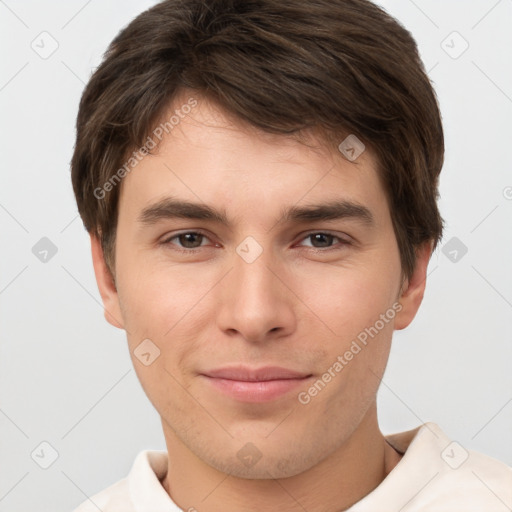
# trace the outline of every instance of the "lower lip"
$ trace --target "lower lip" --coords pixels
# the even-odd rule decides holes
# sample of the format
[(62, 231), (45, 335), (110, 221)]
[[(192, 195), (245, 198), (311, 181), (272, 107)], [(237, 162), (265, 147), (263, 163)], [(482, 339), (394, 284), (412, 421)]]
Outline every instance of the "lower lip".
[(284, 379), (264, 381), (241, 381), (204, 376), (215, 389), (237, 400), (245, 402), (258, 403), (270, 401), (278, 398), (292, 391), (305, 383), (310, 377), (295, 379)]

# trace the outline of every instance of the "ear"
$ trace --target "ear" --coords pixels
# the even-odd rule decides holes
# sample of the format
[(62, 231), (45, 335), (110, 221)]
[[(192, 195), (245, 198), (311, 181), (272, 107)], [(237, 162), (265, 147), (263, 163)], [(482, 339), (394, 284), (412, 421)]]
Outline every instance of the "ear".
[(104, 315), (106, 320), (115, 327), (124, 329), (117, 290), (112, 276), (106, 264), (101, 244), (97, 236), (90, 234), (92, 258), (96, 280), (104, 307)]
[(394, 328), (397, 330), (405, 329), (413, 320), (420, 306), (423, 299), (426, 283), (426, 274), (428, 265), (432, 252), (432, 241), (426, 242), (416, 250), (416, 263), (414, 271), (410, 279), (406, 280), (398, 298), (402, 308), (395, 316)]

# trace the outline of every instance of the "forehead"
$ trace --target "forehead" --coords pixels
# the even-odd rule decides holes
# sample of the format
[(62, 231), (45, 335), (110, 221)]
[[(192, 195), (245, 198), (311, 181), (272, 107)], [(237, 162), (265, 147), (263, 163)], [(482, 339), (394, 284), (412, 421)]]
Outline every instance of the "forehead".
[[(251, 210), (252, 215), (267, 213), (283, 213), (283, 205), (312, 204), (321, 200), (336, 201), (343, 200), (364, 205), (377, 216), (386, 212), (378, 211), (386, 201), (376, 170), (376, 160), (369, 147), (354, 161), (349, 161), (339, 150), (313, 130), (291, 135), (268, 133), (231, 116), (213, 103), (198, 96), (182, 95), (161, 117), (159, 126), (165, 127), (160, 141), (153, 135), (158, 146), (153, 152), (140, 160), (133, 172), (128, 173), (122, 183), (120, 202), (140, 211), (167, 196), (194, 202), (222, 206), (225, 213), (231, 207), (240, 211)], [(192, 109), (183, 107), (193, 105)], [(195, 104), (189, 100), (193, 97)]]

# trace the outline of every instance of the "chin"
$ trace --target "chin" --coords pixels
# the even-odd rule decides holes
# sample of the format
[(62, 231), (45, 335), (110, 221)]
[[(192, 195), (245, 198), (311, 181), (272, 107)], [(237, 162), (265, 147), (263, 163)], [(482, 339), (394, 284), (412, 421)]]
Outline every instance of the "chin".
[(319, 450), (314, 449), (309, 457), (302, 448), (297, 452), (297, 447), (302, 446), (301, 443), (291, 443), (288, 451), (277, 451), (278, 446), (261, 446), (261, 450), (249, 441), (240, 448), (238, 443), (232, 456), (225, 458), (220, 454), (196, 454), (207, 464), (219, 471), (238, 478), (258, 480), (279, 479), (293, 477), (310, 469), (322, 461), (323, 457)]

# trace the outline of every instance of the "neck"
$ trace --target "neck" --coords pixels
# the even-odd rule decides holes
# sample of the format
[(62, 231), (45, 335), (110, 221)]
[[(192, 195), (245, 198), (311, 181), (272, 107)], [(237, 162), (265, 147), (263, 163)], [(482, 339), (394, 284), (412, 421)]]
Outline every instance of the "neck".
[(277, 479), (247, 479), (234, 477), (216, 470), (198, 458), (170, 431), (165, 431), (169, 459), (168, 472), (161, 483), (173, 501), (183, 510), (207, 512), (258, 512), (262, 510), (279, 510), (283, 512), (337, 512), (345, 510), (364, 497), (379, 485), (400, 460), (400, 456), (385, 440), (377, 425), (376, 408), (375, 403), (347, 441), (319, 464), (293, 477)]

